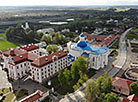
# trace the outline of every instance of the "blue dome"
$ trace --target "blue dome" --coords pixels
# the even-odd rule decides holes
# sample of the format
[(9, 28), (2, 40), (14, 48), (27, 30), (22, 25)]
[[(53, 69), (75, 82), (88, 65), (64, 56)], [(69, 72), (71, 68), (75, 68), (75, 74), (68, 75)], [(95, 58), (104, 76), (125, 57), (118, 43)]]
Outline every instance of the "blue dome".
[(85, 35), (83, 33), (79, 36), (81, 37), (85, 37)]
[(83, 48), (87, 46), (87, 43), (85, 41), (81, 41), (76, 45), (79, 47)]
[(89, 57), (89, 54), (85, 52), (81, 55), (85, 57)]

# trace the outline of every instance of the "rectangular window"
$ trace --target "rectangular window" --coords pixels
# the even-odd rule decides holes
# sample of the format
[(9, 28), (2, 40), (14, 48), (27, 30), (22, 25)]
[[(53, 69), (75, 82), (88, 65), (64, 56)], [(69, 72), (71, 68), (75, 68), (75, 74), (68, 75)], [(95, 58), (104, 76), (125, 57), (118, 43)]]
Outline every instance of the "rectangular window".
[(24, 63), (24, 66), (26, 66), (26, 63)]

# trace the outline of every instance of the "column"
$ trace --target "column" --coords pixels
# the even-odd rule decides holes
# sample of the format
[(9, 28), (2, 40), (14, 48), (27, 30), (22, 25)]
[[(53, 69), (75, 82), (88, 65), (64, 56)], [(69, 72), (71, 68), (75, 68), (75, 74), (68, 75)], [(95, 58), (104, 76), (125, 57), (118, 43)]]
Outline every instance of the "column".
[(18, 75), (17, 77), (17, 71), (16, 66), (13, 66), (14, 75), (14, 79), (17, 79)]
[(41, 84), (42, 80), (42, 76), (41, 69), (39, 69), (39, 81)]

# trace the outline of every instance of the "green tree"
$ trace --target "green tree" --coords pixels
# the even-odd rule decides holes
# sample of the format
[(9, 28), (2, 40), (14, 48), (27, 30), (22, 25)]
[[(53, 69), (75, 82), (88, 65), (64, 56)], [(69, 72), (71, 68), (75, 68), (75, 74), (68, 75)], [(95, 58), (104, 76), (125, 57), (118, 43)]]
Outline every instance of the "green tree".
[(63, 73), (63, 72), (62, 68), (59, 72), (58, 76), (58, 80), (59, 80), (61, 86), (65, 85), (66, 84), (67, 84), (66, 78), (65, 77)]
[(70, 70), (69, 70), (66, 68), (63, 73), (69, 85), (69, 81), (71, 74)]
[(119, 99), (119, 97), (111, 93), (107, 93), (109, 94), (106, 94), (105, 98), (105, 102), (117, 102)]
[(46, 39), (47, 39), (45, 35), (43, 35), (41, 39), (41, 41), (45, 41), (46, 43)]
[(85, 93), (86, 91), (86, 96), (85, 97), (87, 100), (87, 102), (96, 102), (97, 95), (98, 93), (98, 89), (96, 83), (93, 81), (89, 81), (86, 86)]
[(71, 69), (71, 73), (72, 77), (76, 82), (79, 78), (79, 73), (78, 66), (75, 62), (75, 60), (72, 64)]
[(97, 86), (100, 92), (103, 93), (110, 93), (112, 88), (112, 84), (111, 79), (107, 73), (105, 74), (103, 75), (105, 76), (100, 76), (96, 81)]
[(52, 43), (49, 33), (46, 38), (47, 42), (46, 40), (47, 44), (51, 44), (51, 41)]
[(7, 28), (5, 32), (8, 39), (11, 37), (12, 37), (12, 36), (14, 33), (14, 27), (10, 26), (12, 27), (9, 27), (8, 30)]
[(138, 85), (135, 81), (134, 83), (131, 83), (130, 86), (130, 90), (131, 94), (135, 94), (138, 98)]
[(47, 52), (50, 54), (53, 52), (57, 52), (58, 50), (58, 46), (56, 45), (48, 45), (46, 48)]

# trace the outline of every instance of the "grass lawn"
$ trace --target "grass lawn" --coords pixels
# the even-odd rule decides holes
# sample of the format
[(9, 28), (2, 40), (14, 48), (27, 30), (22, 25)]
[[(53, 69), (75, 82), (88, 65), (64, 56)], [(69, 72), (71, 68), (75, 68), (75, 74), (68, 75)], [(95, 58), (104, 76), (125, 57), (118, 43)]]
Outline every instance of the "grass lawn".
[(119, 9), (119, 8), (114, 12), (124, 12), (130, 10), (130, 8)]
[(11, 93), (7, 95), (3, 101), (4, 102), (11, 102), (11, 101), (15, 95), (12, 91)]
[[(2, 89), (0, 89), (0, 94), (3, 93), (3, 94), (8, 93), (10, 90), (9, 88), (5, 88), (2, 93)], [(12, 90), (12, 89), (11, 90)]]
[(2, 40), (0, 40), (0, 50), (4, 50), (17, 47), (18, 45), (12, 43), (8, 41)]
[(138, 29), (133, 29), (132, 32), (134, 32), (138, 33)]
[(133, 40), (134, 38), (137, 39), (138, 39), (138, 35), (137, 34), (129, 33), (127, 35), (127, 39)]
[(21, 89), (18, 94), (16, 98), (18, 99), (22, 97), (23, 97), (23, 96), (28, 94), (28, 90), (24, 89)]
[(0, 37), (6, 38), (6, 34), (4, 33), (0, 33)]

